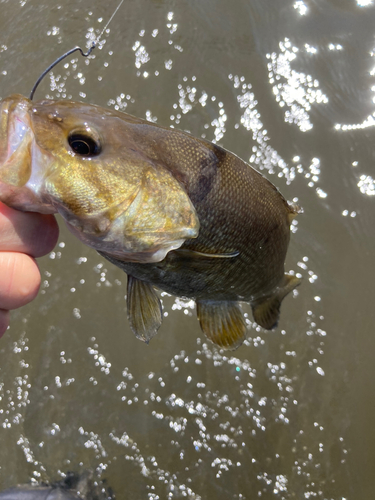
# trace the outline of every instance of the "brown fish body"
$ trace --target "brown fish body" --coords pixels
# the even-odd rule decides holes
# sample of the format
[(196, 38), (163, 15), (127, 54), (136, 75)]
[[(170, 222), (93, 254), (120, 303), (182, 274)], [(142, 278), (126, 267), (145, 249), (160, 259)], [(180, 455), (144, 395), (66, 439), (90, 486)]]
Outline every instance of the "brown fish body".
[[(33, 104), (21, 96), (13, 96), (2, 102), (0, 120), (0, 200), (18, 209), (61, 213), (74, 234), (128, 274), (128, 314), (131, 325), (137, 336), (147, 341), (155, 334), (162, 321), (160, 301), (154, 291), (154, 286), (171, 294), (195, 299), (201, 326), (209, 338), (222, 347), (234, 348), (242, 342), (247, 332), (238, 301), (251, 302), (255, 320), (267, 329), (277, 324), (281, 299), (300, 282), (295, 278), (284, 274), (284, 263), (290, 236), (289, 223), (297, 212), (267, 179), (235, 155), (213, 144), (180, 131), (165, 128), (125, 114), (82, 103), (43, 101)], [(100, 153), (84, 154), (79, 142), (86, 135), (89, 148), (91, 138), (100, 144)], [(1, 142), (3, 136), (11, 136), (11, 148)], [(18, 118), (12, 121), (9, 116), (13, 113)], [(41, 173), (41, 164), (48, 164)]]
[(191, 163), (186, 161), (182, 169), (173, 147), (167, 142), (160, 146), (163, 156), (169, 153), (170, 163), (165, 158), (161, 160), (183, 184), (190, 199), (196, 210), (200, 224), (199, 234), (196, 238), (187, 240), (178, 250), (169, 252), (161, 262), (148, 264), (126, 263), (116, 262), (127, 272), (140, 279), (148, 280), (168, 293), (197, 299), (238, 300), (250, 302), (272, 291), (284, 277), (284, 263), (290, 236), (289, 225), (293, 210), (273, 185), (259, 173), (234, 155), (217, 146), (178, 132), (178, 139), (182, 145), (194, 152)]

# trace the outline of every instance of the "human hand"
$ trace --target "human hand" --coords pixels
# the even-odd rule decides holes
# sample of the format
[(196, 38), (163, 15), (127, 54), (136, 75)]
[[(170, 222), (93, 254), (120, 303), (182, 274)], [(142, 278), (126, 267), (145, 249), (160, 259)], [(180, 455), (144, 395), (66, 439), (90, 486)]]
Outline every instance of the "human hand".
[(33, 300), (38, 292), (41, 280), (40, 272), (34, 257), (39, 257), (51, 251), (57, 242), (58, 234), (58, 226), (54, 216), (27, 212), (21, 212), (10, 208), (0, 202), (0, 337), (4, 334), (9, 324), (9, 310), (18, 308)]

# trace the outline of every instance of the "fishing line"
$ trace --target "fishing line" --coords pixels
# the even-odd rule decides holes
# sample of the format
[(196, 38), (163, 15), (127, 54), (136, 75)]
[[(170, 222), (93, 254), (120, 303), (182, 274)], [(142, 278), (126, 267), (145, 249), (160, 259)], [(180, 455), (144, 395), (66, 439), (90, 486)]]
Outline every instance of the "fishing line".
[(101, 32), (95, 40), (93, 40), (90, 47), (86, 53), (83, 51), (81, 47), (77, 46), (72, 49), (68, 51), (57, 59), (43, 72), (34, 85), (31, 91), (29, 99), (33, 100), (34, 95), (37, 88), (44, 77), (59, 63), (64, 59), (74, 52), (79, 51), (83, 57), (88, 57), (97, 45), (100, 39), (112, 20), (117, 13), (124, 1), (125, 0), (121, 0), (121, 1), (106, 24)]

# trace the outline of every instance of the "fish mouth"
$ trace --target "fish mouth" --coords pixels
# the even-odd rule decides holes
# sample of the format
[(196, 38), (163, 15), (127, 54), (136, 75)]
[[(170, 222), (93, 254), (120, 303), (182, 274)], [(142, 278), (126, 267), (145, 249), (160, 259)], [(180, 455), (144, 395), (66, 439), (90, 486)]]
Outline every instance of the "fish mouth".
[(24, 186), (30, 177), (31, 169), (31, 154), (30, 149), (33, 136), (31, 125), (30, 112), (32, 104), (30, 100), (20, 95), (15, 95), (7, 98), (2, 101), (0, 107), (0, 182), (6, 184), (17, 187)]
[(34, 131), (32, 125), (31, 114), (33, 105), (31, 101), (23, 96), (15, 94), (0, 102), (0, 201), (12, 208), (22, 211), (31, 211), (43, 213), (55, 213), (56, 209), (47, 204), (41, 202), (39, 194), (31, 182), (32, 178), (32, 171), (37, 163), (42, 164), (45, 158), (40, 158), (41, 153), (35, 143)]
[[(25, 103), (22, 102), (15, 105), (15, 109), (11, 111), (10, 115), (10, 119), (8, 121), (8, 142), (7, 153), (8, 159), (16, 152), (23, 142), (27, 133), (30, 128), (30, 121), (28, 113), (28, 107), (25, 106)], [(6, 113), (9, 118), (9, 112), (8, 107)]]

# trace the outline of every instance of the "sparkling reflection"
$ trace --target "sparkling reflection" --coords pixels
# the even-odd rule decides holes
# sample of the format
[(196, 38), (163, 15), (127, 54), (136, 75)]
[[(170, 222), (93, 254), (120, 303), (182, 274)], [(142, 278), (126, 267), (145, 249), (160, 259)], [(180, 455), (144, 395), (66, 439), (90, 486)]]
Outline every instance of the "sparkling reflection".
[(365, 7), (373, 5), (373, 0), (355, 0), (357, 1), (357, 5), (361, 7)]
[[(281, 108), (288, 108), (284, 113), (286, 123), (293, 123), (297, 125), (303, 133), (313, 128), (309, 113), (312, 104), (328, 104), (328, 97), (319, 89), (319, 81), (311, 76), (302, 72), (298, 72), (291, 68), (291, 64), (297, 57), (299, 50), (295, 45), (294, 47), (289, 39), (285, 37), (285, 40), (279, 43), (280, 53), (275, 53), (267, 54), (267, 58), (271, 60), (268, 65), (269, 75), (269, 81), (272, 87), (275, 98)], [(309, 54), (313, 54), (316, 52), (311, 46), (307, 45), (304, 50)]]
[(371, 196), (375, 195), (375, 182), (373, 178), (371, 176), (367, 175), (361, 175), (358, 184), (357, 184), (361, 192), (362, 193)]
[[(363, 28), (364, 16), (372, 15), (371, 2), (290, 2), (281, 7), (268, 0), (237, 1), (227, 16), (220, 3), (138, 1), (109, 30), (90, 60), (75, 58), (56, 68), (40, 90), (39, 98), (86, 100), (188, 131), (235, 151), (265, 173), (289, 199), (304, 206), (304, 213), (292, 222), (293, 242), (286, 266), (303, 278), (303, 283), (285, 303), (279, 328), (267, 333), (253, 322), (250, 309), (244, 308), (249, 335), (243, 347), (232, 353), (222, 353), (202, 339), (192, 301), (161, 294), (167, 323), (147, 348), (134, 338), (126, 322), (126, 276), (70, 237), (63, 229), (60, 244), (40, 263), (43, 277), (40, 296), (30, 307), (14, 313), (12, 325), (0, 344), (0, 488), (27, 481), (45, 481), (64, 476), (68, 470), (94, 470), (97, 481), (107, 480), (119, 498), (184, 498), (209, 500), (267, 498), (371, 498), (372, 474), (374, 432), (368, 388), (374, 378), (372, 318), (374, 178), (371, 131), (375, 118), (370, 105), (373, 94), (368, 52), (373, 43), (373, 31)], [(70, 0), (55, 11), (41, 1), (42, 14), (18, 3), (0, 2), (0, 79), (2, 96), (28, 90), (27, 77), (52, 57), (52, 44), (71, 43), (73, 32), (89, 43), (101, 30), (106, 14), (98, 2), (80, 6), (82, 15), (78, 20), (71, 14), (77, 6)], [(354, 73), (355, 62), (362, 61), (364, 72)], [(29, 15), (35, 26), (24, 30)], [(358, 35), (356, 41), (348, 35), (348, 27)], [(30, 43), (36, 53), (25, 52)]]
[(301, 0), (297, 0), (294, 4), (293, 6), (298, 12), (301, 16), (306, 15), (308, 11), (308, 9), (305, 3)]

